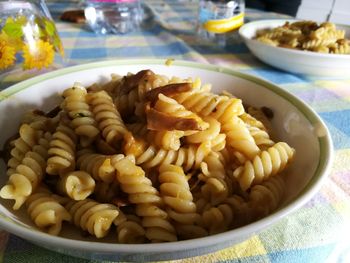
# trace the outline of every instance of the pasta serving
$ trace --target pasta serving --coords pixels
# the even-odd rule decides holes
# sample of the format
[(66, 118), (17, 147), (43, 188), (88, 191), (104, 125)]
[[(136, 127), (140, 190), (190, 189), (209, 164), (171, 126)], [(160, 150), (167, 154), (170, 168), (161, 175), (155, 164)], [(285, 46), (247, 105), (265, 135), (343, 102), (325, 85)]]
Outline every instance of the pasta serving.
[(334, 23), (328, 22), (318, 24), (312, 21), (298, 21), (293, 23), (287, 22), (281, 26), (275, 28), (258, 30), (256, 34), (255, 39), (269, 45), (288, 48), (324, 53), (339, 54), (350, 54), (350, 40), (345, 38), (345, 30), (337, 29)]
[[(202, 85), (200, 79), (181, 79), (177, 77), (170, 78), (156, 74), (150, 70), (145, 70), (124, 76), (113, 75), (111, 82), (84, 87), (79, 82), (63, 91), (61, 104), (48, 115), (36, 109), (26, 114), (15, 137), (8, 140), (6, 147), (9, 151), (7, 163), (8, 182), (0, 189), (0, 197), (14, 201), (13, 210), (19, 209), (25, 204), (28, 214), (38, 228), (52, 235), (59, 235), (66, 224), (70, 224), (97, 238), (113, 235), (118, 243), (170, 242), (220, 233), (254, 221), (274, 211), (283, 200), (285, 189), (284, 175), (295, 154), (295, 150), (289, 145), (274, 138), (270, 121), (273, 114), (266, 115), (263, 110), (243, 105), (242, 100), (227, 92), (220, 95), (212, 94), (210, 84)], [(313, 25), (291, 24), (283, 28), (307, 28)], [(271, 35), (271, 41), (278, 41)]]

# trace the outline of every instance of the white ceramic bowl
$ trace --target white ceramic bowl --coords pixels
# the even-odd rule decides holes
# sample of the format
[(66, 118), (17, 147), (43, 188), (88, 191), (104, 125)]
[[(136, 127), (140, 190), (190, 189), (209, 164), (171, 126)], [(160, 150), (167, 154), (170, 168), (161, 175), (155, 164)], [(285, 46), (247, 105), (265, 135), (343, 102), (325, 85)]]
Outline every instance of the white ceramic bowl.
[[(215, 66), (176, 61), (172, 66), (166, 66), (162, 60), (131, 60), (127, 61), (111, 61), (89, 64), (63, 69), (22, 82), (0, 93), (0, 126), (2, 130), (0, 136), (0, 145), (4, 144), (5, 140), (16, 132), (21, 116), (26, 110), (36, 108), (48, 110), (59, 102), (59, 92), (70, 86), (76, 81), (82, 82), (85, 86), (97, 81), (106, 81), (112, 72), (123, 75), (129, 72), (135, 73), (142, 69), (150, 69), (157, 73), (170, 76), (191, 77), (200, 77), (204, 83), (212, 83), (215, 92), (226, 90), (232, 92), (246, 103), (257, 107), (266, 106), (274, 111), (272, 125), (279, 139), (287, 142), (296, 149), (296, 157), (286, 177), (288, 188), (285, 199), (282, 206), (272, 214), (254, 223), (223, 233), (198, 239), (168, 243), (156, 244), (126, 245), (113, 243), (113, 239), (98, 241), (94, 239), (84, 239), (78, 231), (63, 230), (61, 237), (52, 236), (38, 230), (33, 225), (24, 211), (14, 212), (11, 208), (12, 202), (0, 198), (0, 227), (12, 233), (39, 245), (63, 253), (86, 258), (93, 259), (138, 261), (174, 259), (188, 257), (212, 252), (242, 241), (279, 220), (308, 201), (318, 190), (322, 181), (329, 172), (332, 155), (332, 142), (327, 128), (318, 115), (304, 103), (286, 91), (270, 83), (252, 76)], [(4, 163), (1, 161), (0, 174), (0, 185), (4, 184), (7, 179)]]
[[(350, 55), (345, 54), (325, 54), (308, 51), (297, 50), (286, 48), (276, 47), (268, 45), (253, 39), (255, 37), (257, 30), (268, 28), (274, 28), (282, 25), (287, 21), (293, 22), (297, 20), (283, 20), (277, 19), (275, 20), (261, 20), (247, 23), (239, 29), (239, 33), (250, 50), (258, 59), (274, 67), (293, 73), (327, 77), (336, 76), (348, 76), (350, 67)], [(350, 39), (350, 27), (346, 26), (336, 25), (337, 28), (345, 30), (347, 38)]]

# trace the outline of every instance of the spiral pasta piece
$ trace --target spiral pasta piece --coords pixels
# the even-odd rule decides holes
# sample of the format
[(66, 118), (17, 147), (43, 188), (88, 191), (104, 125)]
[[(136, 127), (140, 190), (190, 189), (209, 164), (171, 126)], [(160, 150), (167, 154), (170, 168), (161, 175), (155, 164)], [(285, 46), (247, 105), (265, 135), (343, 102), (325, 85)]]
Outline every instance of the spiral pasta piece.
[(78, 152), (77, 166), (79, 169), (88, 173), (96, 180), (110, 183), (114, 180), (115, 176), (115, 170), (111, 163), (111, 156), (95, 153), (90, 150), (86, 149)]
[(232, 164), (232, 155), (229, 149), (232, 147), (226, 147), (221, 150), (222, 151), (216, 152), (218, 154), (221, 161), (227, 164)]
[(123, 78), (115, 90), (115, 103), (118, 109), (122, 116), (126, 116), (130, 114), (136, 114), (136, 107), (138, 103), (144, 100), (144, 94), (150, 90), (167, 84), (169, 80), (167, 77), (160, 75), (155, 74), (150, 70), (143, 70), (135, 74), (129, 74)]
[(211, 117), (207, 117), (203, 119), (209, 124), (209, 127), (206, 129), (202, 131), (197, 131), (194, 133), (189, 135), (185, 138), (187, 143), (202, 143), (202, 142), (214, 140), (220, 133), (221, 124), (215, 119)]
[(226, 135), (226, 140), (228, 145), (247, 156), (249, 159), (253, 159), (260, 151), (248, 129), (242, 120), (238, 116), (233, 116), (227, 123), (222, 126), (222, 130)]
[(84, 200), (91, 194), (94, 192), (95, 184), (95, 182), (93, 178), (87, 173), (83, 171), (72, 171), (74, 172), (69, 172), (65, 174), (59, 179), (58, 186), (58, 190), (62, 193), (68, 196), (72, 199), (77, 201)]
[(135, 105), (139, 102), (140, 98), (139, 97), (139, 93), (137, 89), (134, 89), (129, 92), (130, 93), (124, 94), (119, 95), (121, 96), (116, 96), (114, 100), (114, 102), (118, 110), (121, 114), (123, 116), (125, 116), (129, 114), (133, 114), (135, 110)]
[(226, 199), (223, 203), (229, 205), (234, 215), (234, 219), (232, 223), (233, 228), (234, 227), (238, 227), (249, 223), (253, 221), (255, 217), (254, 211), (253, 211), (251, 203), (240, 196), (235, 194)]
[(159, 94), (158, 96), (158, 100), (156, 102), (154, 106), (155, 109), (161, 112), (170, 114), (174, 116), (190, 118), (197, 118), (197, 116), (191, 112), (185, 109), (183, 106), (173, 99), (163, 94)]
[[(322, 50), (320, 48), (322, 47), (326, 47), (334, 41), (333, 39), (314, 39), (303, 43), (302, 48), (308, 50), (318, 51)], [(325, 50), (325, 51), (321, 53), (329, 53), (328, 50)]]
[(226, 146), (226, 135), (221, 133), (222, 134), (217, 135), (211, 142), (211, 145), (212, 151), (217, 152), (219, 152), (223, 150)]
[(260, 31), (260, 29), (257, 33), (258, 38), (257, 39), (260, 40), (259, 38), (262, 37), (269, 39), (276, 40), (278, 40), (282, 38), (286, 39), (295, 38), (299, 37), (302, 33), (302, 32), (303, 31), (298, 28), (290, 29), (283, 27), (278, 27), (273, 30), (268, 30), (264, 29)]
[[(192, 130), (203, 130), (208, 128), (209, 124), (205, 122), (195, 113), (186, 109), (183, 105), (179, 104), (176, 100), (164, 95), (165, 94), (159, 94), (158, 99), (155, 104), (154, 107), (147, 110), (147, 128), (154, 130), (181, 130), (185, 131)], [(165, 121), (158, 121), (163, 119), (166, 117)]]
[(100, 91), (95, 93), (89, 93), (87, 96), (89, 105), (91, 105), (92, 111), (95, 119), (101, 132), (107, 143), (113, 146), (116, 146), (118, 142), (122, 139), (127, 130), (123, 121), (117, 109), (116, 109), (111, 97), (104, 91)]
[(72, 171), (75, 169), (75, 152), (77, 141), (77, 137), (74, 131), (68, 126), (61, 121), (56, 129), (55, 133), (54, 133), (50, 142), (50, 147), (48, 152), (49, 156), (47, 162), (46, 173), (53, 175), (58, 175), (61, 173)]
[(342, 39), (345, 38), (345, 31), (343, 30), (336, 30), (336, 28), (334, 24), (330, 23), (322, 23), (319, 28), (311, 32), (310, 33), (310, 39), (319, 40), (331, 40), (329, 41), (334, 42), (338, 39)]
[(201, 131), (197, 131), (192, 134), (186, 136), (185, 138), (187, 143), (202, 143), (208, 141), (212, 142), (211, 143), (211, 147), (213, 151), (220, 151), (225, 147), (226, 143), (226, 135), (221, 133), (220, 134), (221, 125), (217, 120), (212, 117), (205, 117), (204, 120), (205, 121), (209, 124), (209, 127), (205, 130)]
[(136, 214), (142, 218), (142, 225), (145, 229), (147, 238), (153, 242), (170, 241), (176, 241), (177, 239), (175, 229), (168, 219), (167, 213), (161, 208), (162, 200), (156, 188), (153, 187), (150, 179), (145, 176), (145, 172), (140, 167), (135, 165), (131, 160), (126, 157), (120, 156), (120, 160), (115, 162), (114, 166), (117, 171), (116, 175), (123, 191), (128, 194), (128, 198), (130, 202), (136, 205)]
[(249, 160), (245, 162), (245, 164), (239, 167), (234, 171), (233, 175), (238, 181), (242, 190), (246, 190), (252, 185), (259, 184), (268, 178), (277, 174), (284, 169), (287, 165), (292, 159), (296, 151), (286, 143), (283, 142), (279, 142), (274, 145), (266, 150), (262, 152), (258, 155), (251, 161)]
[(139, 156), (144, 152), (147, 145), (146, 141), (142, 139), (138, 138), (135, 138), (132, 133), (128, 132), (124, 137), (123, 148), (124, 154), (128, 156), (132, 155), (133, 156)]
[(225, 180), (226, 176), (226, 173), (224, 164), (216, 153), (213, 152), (207, 156), (203, 161), (201, 165), (201, 171), (204, 176), (200, 176), (200, 179), (204, 181), (204, 185), (201, 188), (201, 192), (204, 198), (205, 198), (214, 206), (219, 204), (229, 196), (230, 190), (229, 186)]
[(220, 205), (216, 207), (212, 207), (208, 210), (204, 211), (202, 215), (205, 226), (209, 232), (209, 234), (214, 234), (223, 232), (227, 230), (230, 226), (234, 218), (234, 214), (230, 206), (226, 204), (220, 204)]
[(148, 136), (150, 140), (153, 140), (155, 145), (162, 149), (167, 150), (177, 150), (180, 148), (181, 144), (180, 139), (184, 136), (185, 132), (183, 131), (178, 130), (168, 131), (164, 130), (166, 131), (150, 131)]
[(119, 244), (120, 243), (129, 244), (133, 244), (144, 243), (145, 239), (145, 235), (146, 233), (144, 229), (139, 223), (132, 221), (128, 220), (118, 225), (117, 230), (117, 235)]
[(253, 186), (249, 194), (249, 203), (252, 208), (252, 211), (254, 211), (254, 220), (265, 216), (277, 209), (281, 202), (283, 198), (284, 193), (286, 189), (285, 182), (281, 176), (274, 176), (265, 181), (260, 185)]
[[(192, 194), (186, 177), (184, 173), (182, 168), (178, 166), (166, 164), (167, 165), (162, 165), (159, 169), (160, 174), (159, 175), (160, 189), (161, 195), (167, 209), (166, 211), (171, 219), (176, 222), (176, 229), (181, 226), (185, 225), (189, 226), (193, 226), (197, 231), (190, 231), (194, 233), (198, 232), (201, 234), (205, 233), (204, 229), (200, 232), (197, 230), (199, 226), (194, 226), (201, 221), (200, 215), (196, 211), (196, 206), (193, 200)], [(201, 237), (199, 236), (192, 236), (195, 237)]]
[(70, 123), (72, 127), (77, 135), (81, 136), (80, 141), (82, 146), (85, 147), (91, 144), (99, 133), (99, 129), (97, 128), (97, 124), (93, 117), (93, 115), (86, 101), (86, 96), (87, 92), (85, 88), (78, 83), (75, 83), (73, 87), (65, 90), (63, 93), (64, 100), (63, 105), (63, 109), (67, 112), (70, 119)]
[(15, 201), (13, 208), (15, 210), (19, 209), (28, 198), (35, 190), (41, 181), (45, 173), (46, 161), (48, 157), (48, 152), (49, 142), (51, 138), (51, 133), (46, 132), (42, 138), (40, 138), (37, 145), (34, 145), (32, 151), (27, 152), (24, 157), (20, 164), (16, 167), (16, 171), (10, 176), (8, 181), (6, 185), (1, 188), (0, 193), (0, 197), (7, 199), (11, 199)]
[(234, 116), (240, 115), (245, 112), (241, 100), (236, 98), (230, 98), (227, 96), (221, 96), (217, 95), (207, 92), (193, 91), (194, 92), (189, 92), (181, 93), (172, 97), (187, 109), (192, 111), (198, 114), (203, 117), (211, 115), (210, 116), (218, 120), (222, 124), (223, 124), (230, 120)]
[(38, 130), (32, 127), (34, 125), (32, 124), (22, 124), (19, 129), (19, 138), (18, 138), (11, 142), (13, 146), (10, 152), (10, 156), (11, 156), (7, 163), (8, 168), (7, 173), (8, 177), (9, 176), (15, 172), (17, 166), (20, 164), (24, 157), (26, 153), (30, 151), (35, 144), (37, 144), (39, 138), (42, 136), (43, 132), (42, 130)]
[(68, 212), (60, 202), (59, 198), (52, 194), (46, 189), (40, 189), (33, 194), (27, 199), (26, 203), (27, 207), (27, 211), (36, 226), (48, 233), (52, 235), (57, 235), (60, 233), (62, 226), (63, 221), (71, 222), (71, 216)]
[[(244, 122), (248, 127), (255, 127), (266, 131), (265, 125), (258, 119), (247, 113), (243, 113), (243, 114), (239, 116)], [(253, 108), (251, 107), (249, 107), (248, 110)], [(257, 110), (256, 110), (257, 112), (259, 111)], [(259, 112), (260, 114), (260, 111)]]
[(96, 202), (90, 199), (86, 199), (81, 201), (76, 201), (72, 200), (65, 206), (71, 215), (73, 223), (78, 227), (96, 237), (101, 238), (107, 235), (110, 230), (112, 224), (116, 222), (120, 223), (118, 217), (121, 213), (119, 209), (115, 206), (111, 204), (105, 204)]
[(136, 163), (141, 166), (145, 168), (150, 168), (162, 165), (163, 164), (172, 164), (182, 166), (186, 172), (192, 168), (199, 168), (200, 164), (205, 157), (211, 152), (211, 142), (206, 142), (199, 145), (191, 145), (188, 147), (181, 147), (178, 151), (158, 149), (151, 145), (140, 155), (136, 157)]
[(330, 53), (339, 54), (349, 54), (350, 52), (350, 40), (343, 39), (339, 39), (335, 44), (331, 45), (328, 46), (330, 51)]
[(251, 136), (252, 136), (254, 140), (256, 145), (261, 149), (271, 146), (275, 144), (273, 140), (271, 140), (269, 134), (265, 131), (256, 127), (248, 127), (249, 132)]

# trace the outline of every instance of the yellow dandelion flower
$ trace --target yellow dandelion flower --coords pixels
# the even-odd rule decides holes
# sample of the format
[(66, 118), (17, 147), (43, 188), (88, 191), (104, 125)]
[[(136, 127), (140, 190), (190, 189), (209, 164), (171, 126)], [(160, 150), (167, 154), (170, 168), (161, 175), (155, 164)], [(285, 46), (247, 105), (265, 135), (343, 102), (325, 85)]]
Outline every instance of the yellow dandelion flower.
[(0, 40), (0, 70), (6, 69), (14, 64), (16, 59), (15, 56), (16, 52), (15, 48), (12, 47), (8, 45), (8, 44), (6, 41)]
[(4, 41), (7, 42), (7, 45), (12, 47), (15, 48), (16, 51), (20, 51), (22, 48), (23, 43), (21, 38), (12, 38), (8, 36), (5, 32), (1, 32), (0, 35), (0, 42)]
[(31, 69), (35, 68), (40, 69), (47, 67), (46, 68), (52, 64), (54, 59), (54, 50), (53, 46), (49, 43), (42, 40), (38, 40), (38, 41), (24, 45), (23, 50), (23, 59), (24, 57), (23, 68), (26, 69)]
[(4, 32), (0, 32), (0, 43), (3, 42), (7, 42), (8, 41), (8, 37)]
[(0, 42), (6, 42), (6, 45), (11, 47), (15, 49), (16, 53), (17, 52), (21, 50), (22, 50), (23, 43), (21, 39), (22, 38), (10, 38), (5, 32), (1, 32), (0, 35)]

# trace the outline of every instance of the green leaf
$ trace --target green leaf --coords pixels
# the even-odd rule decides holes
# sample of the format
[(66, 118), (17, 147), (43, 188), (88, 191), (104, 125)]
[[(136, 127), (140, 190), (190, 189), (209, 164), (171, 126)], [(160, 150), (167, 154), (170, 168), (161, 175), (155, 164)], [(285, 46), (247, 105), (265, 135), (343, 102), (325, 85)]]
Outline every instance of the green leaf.
[(10, 37), (14, 38), (18, 38), (22, 37), (23, 33), (22, 29), (22, 25), (14, 22), (7, 22), (3, 28), (3, 31)]
[(27, 18), (23, 15), (19, 15), (15, 18), (15, 22), (20, 25), (23, 26), (27, 24)]
[(36, 37), (40, 38), (41, 39), (45, 40), (49, 37), (46, 36), (48, 35), (46, 31), (45, 25), (44, 18), (43, 18), (39, 16), (35, 16), (34, 23), (37, 30), (36, 31)]
[(61, 44), (61, 41), (58, 35), (56, 34), (55, 33), (53, 40), (53, 45), (56, 51), (59, 52), (59, 48)]
[(43, 39), (44, 38), (46, 37), (46, 33), (45, 30), (44, 30), (39, 27), (39, 38)]
[(45, 23), (45, 29), (47, 33), (49, 36), (53, 36), (55, 34), (56, 30), (55, 26), (53, 22), (49, 20), (46, 20)]
[(40, 28), (44, 29), (45, 27), (44, 23), (43, 18), (39, 16), (35, 16), (34, 23), (38, 25)]

